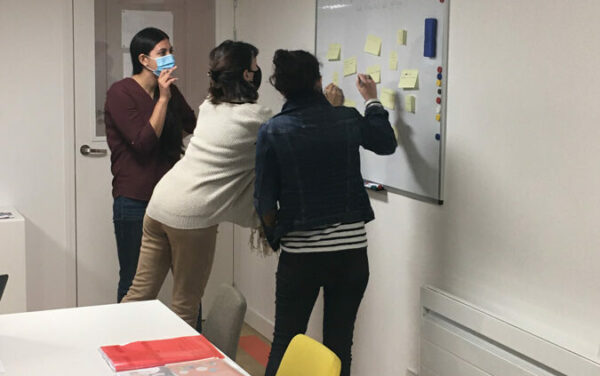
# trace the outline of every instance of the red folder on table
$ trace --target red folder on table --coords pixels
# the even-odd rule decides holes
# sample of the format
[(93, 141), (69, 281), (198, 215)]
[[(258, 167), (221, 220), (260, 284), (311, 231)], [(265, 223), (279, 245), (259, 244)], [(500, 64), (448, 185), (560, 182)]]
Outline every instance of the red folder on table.
[(115, 372), (161, 366), (171, 363), (175, 363), (210, 358), (214, 357), (223, 359), (225, 357), (202, 335), (182, 337), (169, 339), (133, 342), (125, 345), (103, 346), (100, 349), (103, 356)]

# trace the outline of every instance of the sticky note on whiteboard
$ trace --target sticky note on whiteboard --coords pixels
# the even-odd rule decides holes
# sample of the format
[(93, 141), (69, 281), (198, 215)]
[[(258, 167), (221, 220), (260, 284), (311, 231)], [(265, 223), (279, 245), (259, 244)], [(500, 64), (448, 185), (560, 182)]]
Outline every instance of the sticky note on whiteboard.
[(344, 101), (344, 105), (345, 107), (349, 107), (356, 108), (356, 102), (350, 99), (345, 99)]
[(392, 51), (389, 58), (389, 69), (394, 71), (398, 69), (398, 54), (396, 51)]
[(408, 89), (414, 89), (417, 87), (419, 71), (415, 69), (409, 69), (407, 70), (402, 70), (401, 73), (401, 77), (398, 86), (399, 88)]
[(381, 51), (382, 42), (381, 38), (378, 37), (374, 35), (368, 35), (367, 38), (364, 49), (365, 52), (376, 56), (379, 56)]
[(341, 45), (336, 43), (332, 44), (330, 44), (329, 47), (327, 54), (327, 60), (331, 61), (335, 61), (340, 60), (341, 54)]
[(367, 74), (371, 76), (375, 83), (380, 83), (381, 81), (381, 69), (379, 65), (375, 65), (367, 68)]
[(406, 45), (407, 33), (407, 31), (403, 29), (401, 29), (397, 31), (397, 44), (402, 45)]
[(352, 57), (345, 60), (344, 61), (344, 76), (348, 76), (356, 73), (357, 71), (357, 59), (356, 57)]
[(332, 81), (335, 85), (339, 86), (339, 76), (338, 72), (334, 72), (333, 75)]
[(389, 109), (395, 109), (395, 91), (391, 89), (386, 88), (382, 88), (380, 100), (383, 106)]
[(415, 113), (415, 111), (416, 99), (414, 95), (409, 95), (405, 96), (405, 110), (406, 112)]

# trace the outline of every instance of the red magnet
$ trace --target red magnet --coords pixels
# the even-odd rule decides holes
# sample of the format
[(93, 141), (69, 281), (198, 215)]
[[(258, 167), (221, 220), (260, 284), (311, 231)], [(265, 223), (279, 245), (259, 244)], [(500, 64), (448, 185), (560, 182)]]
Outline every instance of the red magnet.
[(437, 97), (436, 99), (436, 103), (439, 104), (441, 103), (441, 97)]
[(438, 73), (442, 73), (443, 70), (441, 66), (438, 66), (437, 71)]

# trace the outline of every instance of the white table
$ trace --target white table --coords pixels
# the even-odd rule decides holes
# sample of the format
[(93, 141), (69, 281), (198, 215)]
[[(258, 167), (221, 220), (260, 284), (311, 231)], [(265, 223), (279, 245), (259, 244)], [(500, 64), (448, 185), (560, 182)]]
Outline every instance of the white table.
[[(0, 360), (4, 365), (6, 376), (43, 375), (79, 376), (110, 375), (114, 374), (99, 352), (99, 347), (105, 345), (124, 344), (136, 341), (160, 339), (199, 334), (159, 301), (150, 301), (66, 309), (0, 315)], [(228, 362), (244, 375), (250, 376), (236, 364), (227, 358)]]
[(21, 214), (13, 208), (0, 207), (0, 212), (11, 212), (15, 218), (7, 219), (0, 219), (0, 274), (9, 274), (9, 279), (0, 304), (0, 314), (5, 313), (16, 313), (27, 311), (26, 266), (25, 231), (25, 221)]

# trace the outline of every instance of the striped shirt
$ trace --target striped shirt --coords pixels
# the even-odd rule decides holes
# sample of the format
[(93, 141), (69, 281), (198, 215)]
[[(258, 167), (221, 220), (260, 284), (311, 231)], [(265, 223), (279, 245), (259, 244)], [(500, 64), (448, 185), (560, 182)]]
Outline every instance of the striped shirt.
[(318, 227), (305, 231), (292, 231), (281, 238), (281, 249), (287, 252), (294, 253), (325, 252), (338, 251), (363, 248), (367, 247), (367, 241), (365, 225), (364, 221), (345, 224), (339, 223)]

